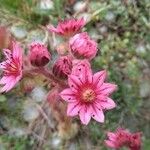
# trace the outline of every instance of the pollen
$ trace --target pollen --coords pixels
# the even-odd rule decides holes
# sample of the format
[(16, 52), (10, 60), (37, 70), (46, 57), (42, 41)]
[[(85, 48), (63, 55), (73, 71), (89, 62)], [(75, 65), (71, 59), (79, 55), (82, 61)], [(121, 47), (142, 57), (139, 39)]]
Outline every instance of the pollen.
[(83, 101), (86, 102), (92, 102), (95, 98), (95, 93), (92, 89), (88, 89), (84, 91), (82, 95)]

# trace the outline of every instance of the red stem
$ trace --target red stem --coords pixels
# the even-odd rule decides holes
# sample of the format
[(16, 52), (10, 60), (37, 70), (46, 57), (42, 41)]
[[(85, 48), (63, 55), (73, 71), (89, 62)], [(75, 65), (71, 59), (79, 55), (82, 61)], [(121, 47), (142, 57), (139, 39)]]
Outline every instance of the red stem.
[(65, 87), (68, 85), (63, 81), (58, 79), (49, 71), (43, 67), (38, 67), (40, 68), (34, 68), (29, 70), (25, 70), (23, 74), (24, 74), (24, 76), (28, 75), (31, 76), (29, 75), (33, 76), (34, 73), (38, 73), (42, 74), (46, 77), (53, 81), (61, 86)]

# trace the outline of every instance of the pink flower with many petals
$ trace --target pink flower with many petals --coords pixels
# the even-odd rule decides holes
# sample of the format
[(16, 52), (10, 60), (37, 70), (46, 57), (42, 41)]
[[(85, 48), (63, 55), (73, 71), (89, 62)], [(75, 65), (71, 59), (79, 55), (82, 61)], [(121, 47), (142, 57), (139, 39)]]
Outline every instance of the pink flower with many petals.
[(74, 116), (79, 115), (80, 119), (83, 124), (87, 125), (91, 119), (91, 117), (97, 121), (100, 122), (104, 122), (104, 115), (103, 110), (113, 109), (116, 105), (112, 99), (108, 96), (116, 90), (116, 85), (114, 84), (108, 83), (104, 83), (106, 76), (106, 70), (98, 72), (93, 75), (92, 74), (91, 69), (86, 69), (88, 70), (84, 71), (85, 67), (82, 67), (80, 75), (78, 76), (72, 74), (68, 77), (68, 81), (70, 88), (64, 89), (60, 94), (61, 98), (68, 102), (67, 113), (68, 116)]
[(141, 148), (141, 133), (133, 133), (133, 134), (131, 133), (127, 130), (120, 128), (115, 132), (116, 133), (110, 132), (107, 133), (108, 139), (109, 140), (105, 140), (105, 143), (107, 147), (119, 149), (125, 146), (126, 147), (127, 147), (131, 150), (140, 150)]
[(45, 66), (50, 60), (51, 56), (47, 48), (44, 44), (36, 42), (33, 42), (30, 46), (30, 56), (29, 54), (30, 61), (33, 66), (40, 67)]
[(85, 32), (77, 34), (70, 39), (69, 44), (70, 50), (74, 57), (75, 56), (76, 58), (83, 59), (91, 59), (95, 57), (98, 49), (97, 48), (97, 43), (95, 41), (91, 40), (87, 33)]
[(0, 81), (0, 85), (2, 85), (3, 86), (0, 91), (1, 92), (7, 92), (12, 89), (21, 78), (22, 76), (22, 50), (18, 43), (14, 42), (13, 43), (13, 48), (12, 50), (6, 49), (2, 50), (4, 51), (4, 56), (5, 54), (6, 60), (4, 62), (0, 63), (0, 68), (3, 69), (3, 76), (1, 80)]
[(56, 28), (55, 27), (51, 25), (47, 26), (48, 30), (52, 32), (54, 32), (59, 35), (61, 36), (70, 37), (74, 35), (80, 31), (81, 29), (85, 24), (85, 22), (83, 18), (79, 19), (74, 19), (75, 18), (71, 19), (67, 19), (63, 21), (60, 21)]

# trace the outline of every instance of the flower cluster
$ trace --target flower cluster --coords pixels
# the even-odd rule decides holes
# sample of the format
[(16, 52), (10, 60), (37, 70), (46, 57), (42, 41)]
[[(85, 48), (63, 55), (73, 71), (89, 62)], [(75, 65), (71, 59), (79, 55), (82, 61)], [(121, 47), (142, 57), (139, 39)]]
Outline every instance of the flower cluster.
[(67, 111), (67, 115), (72, 117), (79, 115), (80, 119), (83, 124), (87, 125), (92, 118), (99, 122), (104, 123), (104, 110), (112, 109), (117, 106), (114, 101), (109, 97), (116, 89), (116, 85), (111, 83), (105, 82), (107, 75), (106, 70), (100, 71), (94, 74), (92, 71), (89, 61), (95, 57), (97, 52), (97, 43), (89, 37), (89, 35), (85, 32), (78, 33), (85, 23), (83, 19), (76, 20), (72, 19), (73, 20), (67, 20), (63, 21), (58, 24), (57, 28), (51, 27), (50, 26), (49, 30), (58, 34), (69, 37), (68, 41), (69, 47), (67, 55), (71, 55), (69, 56), (73, 58), (70, 61), (68, 56), (63, 56), (59, 58), (54, 65), (53, 69), (53, 73), (58, 77), (63, 77), (68, 76), (68, 83), (69, 87), (63, 90), (60, 94), (61, 98), (68, 103)]
[(123, 146), (127, 147), (131, 150), (140, 150), (141, 148), (141, 133), (137, 132), (139, 133), (131, 133), (127, 130), (120, 128), (115, 132), (116, 133), (110, 132), (107, 133), (108, 139), (109, 140), (105, 140), (105, 144), (109, 147), (111, 148), (115, 148), (118, 149), (123, 147)]
[[(64, 41), (60, 45), (56, 47), (57, 53), (57, 58), (53, 64), (52, 54), (49, 51), (47, 47), (42, 43), (36, 42), (31, 43), (28, 49), (29, 51), (27, 56), (23, 54), (23, 50), (17, 42), (13, 42), (11, 49), (4, 49), (3, 51), (6, 58), (1, 64), (0, 62), (0, 68), (3, 72), (3, 76), (0, 81), (1, 88), (0, 92), (7, 92), (13, 88), (23, 77), (26, 78), (32, 79), (35, 73), (44, 75), (51, 83), (51, 88), (47, 98), (50, 104), (52, 102), (54, 103), (52, 105), (64, 102), (67, 106), (67, 116), (75, 117), (79, 116), (82, 124), (87, 125), (92, 118), (98, 122), (103, 123), (105, 119), (104, 114), (105, 111), (112, 109), (116, 107), (116, 103), (111, 98), (111, 94), (117, 89), (117, 85), (113, 83), (109, 83), (107, 80), (107, 70), (102, 70), (97, 72), (93, 72), (90, 62), (96, 55), (98, 50), (98, 46), (96, 42), (90, 38), (87, 32), (81, 32), (81, 31), (85, 24), (85, 20), (83, 18), (79, 19), (69, 19), (62, 21), (60, 21), (56, 28), (51, 25), (47, 26), (48, 30), (52, 33), (56, 33), (58, 36), (62, 36)], [(118, 129), (116, 133), (108, 132), (108, 138), (105, 142), (108, 147), (117, 149), (123, 147), (121, 146), (126, 146), (132, 150), (140, 150), (141, 143), (140, 134), (138, 133), (132, 134), (126, 130), (122, 129)], [(30, 92), (34, 87), (31, 84), (31, 88), (27, 86), (28, 87), (23, 89), (29, 89)]]

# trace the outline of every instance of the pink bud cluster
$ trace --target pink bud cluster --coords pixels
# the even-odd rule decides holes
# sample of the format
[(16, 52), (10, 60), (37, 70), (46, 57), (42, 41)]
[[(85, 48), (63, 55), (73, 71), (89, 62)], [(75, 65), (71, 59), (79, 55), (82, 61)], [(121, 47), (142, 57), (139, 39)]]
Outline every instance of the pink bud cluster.
[(131, 150), (140, 150), (141, 148), (141, 134), (140, 132), (136, 133), (131, 133), (127, 130), (120, 128), (115, 132), (116, 133), (110, 132), (107, 133), (108, 139), (109, 140), (105, 140), (105, 143), (107, 147), (114, 148), (118, 149), (123, 147), (127, 147)]
[[(47, 99), (51, 99), (50, 96), (57, 97), (57, 101), (62, 102), (62, 101), (66, 102), (67, 106), (67, 116), (75, 117), (79, 117), (82, 124), (87, 125), (93, 119), (100, 123), (104, 123), (105, 119), (105, 111), (113, 109), (117, 106), (113, 99), (111, 99), (112, 93), (117, 90), (117, 85), (113, 83), (109, 83), (107, 80), (107, 70), (102, 70), (97, 72), (93, 72), (90, 62), (96, 55), (98, 50), (98, 46), (96, 42), (90, 38), (87, 32), (81, 32), (81, 29), (84, 27), (85, 23), (84, 19), (68, 19), (60, 22), (59, 23), (56, 28), (51, 25), (48, 26), (48, 30), (58, 35), (63, 37), (64, 41), (60, 44), (61, 46), (56, 47), (57, 53), (57, 58), (54, 63), (51, 61), (53, 56), (49, 51), (47, 47), (43, 43), (35, 42), (31, 43), (28, 49), (29, 51), (27, 56), (23, 54), (23, 50), (17, 42), (13, 42), (13, 46), (12, 49), (4, 49), (5, 61), (0, 63), (0, 67), (3, 71), (3, 76), (0, 81), (0, 92), (7, 92), (13, 88), (23, 77), (28, 77), (32, 78), (33, 75), (39, 73), (45, 76), (50, 81), (52, 86), (48, 95)], [(140, 134), (132, 134), (127, 131), (122, 129), (118, 129), (116, 133), (108, 132), (108, 138), (105, 142), (108, 147), (115, 148), (119, 148), (123, 146), (127, 146), (132, 150), (140, 150), (141, 141), (140, 138)]]

